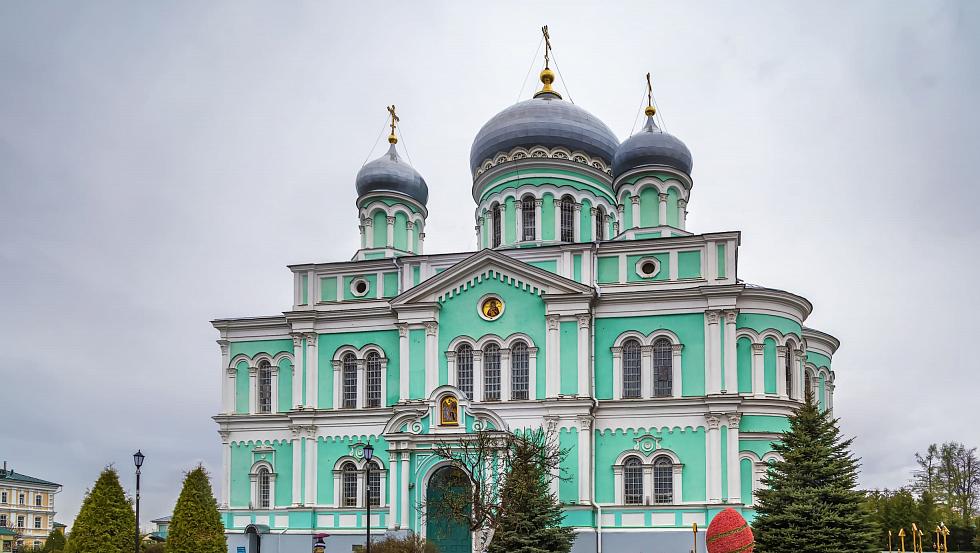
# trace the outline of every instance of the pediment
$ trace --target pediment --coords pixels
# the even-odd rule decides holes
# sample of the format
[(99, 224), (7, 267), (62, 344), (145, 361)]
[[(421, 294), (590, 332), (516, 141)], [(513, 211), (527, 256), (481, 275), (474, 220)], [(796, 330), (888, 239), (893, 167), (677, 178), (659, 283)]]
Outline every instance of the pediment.
[(588, 297), (594, 294), (593, 288), (515, 259), (493, 250), (485, 249), (392, 299), (391, 304), (393, 308), (406, 307), (416, 304), (431, 304), (443, 302), (464, 290), (481, 282), (486, 279), (504, 280), (531, 293), (543, 296)]

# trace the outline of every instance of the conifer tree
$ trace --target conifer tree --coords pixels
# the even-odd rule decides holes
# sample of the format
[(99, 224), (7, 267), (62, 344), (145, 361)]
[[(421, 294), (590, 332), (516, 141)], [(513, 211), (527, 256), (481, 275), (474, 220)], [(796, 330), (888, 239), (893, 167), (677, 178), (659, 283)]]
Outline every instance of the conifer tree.
[(66, 540), (63, 532), (58, 529), (54, 529), (49, 534), (45, 541), (44, 545), (41, 549), (42, 553), (63, 553), (66, 545)]
[(166, 553), (226, 553), (227, 547), (223, 526), (207, 473), (201, 465), (187, 474), (171, 520), (166, 546)]
[(501, 501), (507, 508), (502, 510), (498, 526), (488, 549), (489, 553), (569, 553), (575, 537), (571, 528), (561, 526), (562, 510), (556, 498), (550, 491), (543, 464), (537, 460), (542, 455), (538, 444), (533, 441), (517, 441), (513, 461), (501, 492)]
[(128, 553), (133, 550), (136, 530), (135, 516), (131, 505), (120, 484), (118, 475), (114, 468), (108, 467), (102, 471), (93, 488), (89, 491), (73, 524), (65, 551), (67, 553)]
[(841, 438), (837, 422), (815, 404), (812, 394), (808, 393), (805, 404), (789, 419), (790, 427), (773, 447), (784, 459), (773, 464), (764, 482), (765, 488), (757, 493), (758, 504), (753, 527), (758, 553), (854, 553), (875, 551), (877, 528), (862, 504), (863, 495), (856, 490), (858, 463), (849, 450), (853, 440)]

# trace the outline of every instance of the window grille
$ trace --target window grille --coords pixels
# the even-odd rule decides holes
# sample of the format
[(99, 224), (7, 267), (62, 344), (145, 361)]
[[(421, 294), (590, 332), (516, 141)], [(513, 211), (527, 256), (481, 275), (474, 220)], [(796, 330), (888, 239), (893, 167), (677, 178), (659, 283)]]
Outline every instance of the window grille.
[(499, 401), (501, 389), (500, 350), (497, 344), (491, 343), (484, 347), (483, 362), (484, 384), (484, 401)]
[(605, 240), (605, 225), (606, 221), (604, 209), (600, 208), (596, 211), (595, 225), (596, 231), (595, 236), (595, 240), (600, 241)]
[(623, 468), (624, 503), (628, 505), (637, 505), (643, 503), (643, 469), (642, 464), (639, 458), (630, 456), (623, 462)]
[(366, 365), (367, 397), (367, 407), (381, 407), (383, 399), (381, 395), (382, 373), (382, 363), (380, 354), (374, 351), (367, 354)]
[(517, 400), (524, 400), (528, 399), (529, 389), (529, 353), (528, 346), (522, 340), (514, 344), (511, 349), (512, 377), (512, 399)]
[(492, 238), (492, 247), (498, 247), (501, 243), (501, 209), (500, 204), (494, 203), (491, 208)]
[(786, 388), (786, 392), (788, 397), (794, 397), (793, 391), (792, 380), (792, 349), (787, 348), (785, 359), (785, 370)]
[(371, 506), (379, 506), (381, 503), (381, 468), (373, 461), (368, 464), (369, 469), (368, 476), (368, 498)]
[(342, 465), (342, 506), (347, 507), (355, 507), (357, 504), (357, 492), (358, 485), (357, 481), (358, 477), (356, 466), (351, 462), (347, 462)]
[(668, 339), (662, 338), (656, 341), (653, 348), (654, 382), (655, 386), (654, 393), (655, 397), (670, 397), (672, 394), (672, 344)]
[(535, 199), (531, 196), (526, 196), (521, 200), (522, 210), (522, 241), (532, 241), (536, 239), (536, 224)]
[(673, 463), (667, 456), (660, 456), (654, 462), (653, 473), (654, 503), (659, 504), (669, 504), (673, 502)]
[(456, 361), (457, 373), (457, 386), (471, 401), (473, 398), (473, 354), (472, 347), (467, 344), (462, 344), (457, 349)]
[(560, 214), (561, 218), (560, 231), (561, 235), (559, 240), (569, 242), (574, 241), (574, 201), (570, 196), (566, 196), (561, 199), (560, 206)]
[(639, 342), (635, 340), (629, 340), (622, 346), (623, 368), (623, 398), (637, 398), (641, 397), (641, 351)]
[(355, 408), (357, 400), (357, 361), (354, 353), (348, 353), (343, 357), (342, 364), (343, 388), (343, 408)]
[(268, 509), (271, 504), (270, 475), (269, 470), (263, 467), (258, 470), (257, 482), (258, 488), (258, 508), (263, 509)]
[(259, 366), (258, 371), (258, 413), (271, 413), (272, 409), (272, 370), (269, 361), (262, 361)]

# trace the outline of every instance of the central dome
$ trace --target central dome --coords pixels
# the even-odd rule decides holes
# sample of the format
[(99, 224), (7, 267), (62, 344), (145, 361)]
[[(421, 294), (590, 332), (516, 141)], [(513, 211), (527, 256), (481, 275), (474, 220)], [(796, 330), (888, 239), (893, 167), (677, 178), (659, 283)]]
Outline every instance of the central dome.
[(471, 170), (475, 174), (485, 160), (491, 159), (499, 152), (508, 152), (517, 147), (545, 146), (550, 148), (561, 146), (573, 151), (579, 150), (611, 164), (620, 142), (614, 134), (601, 120), (577, 105), (564, 101), (554, 94), (540, 94), (535, 98), (512, 105), (491, 118), (479, 131), (472, 145), (470, 158)]

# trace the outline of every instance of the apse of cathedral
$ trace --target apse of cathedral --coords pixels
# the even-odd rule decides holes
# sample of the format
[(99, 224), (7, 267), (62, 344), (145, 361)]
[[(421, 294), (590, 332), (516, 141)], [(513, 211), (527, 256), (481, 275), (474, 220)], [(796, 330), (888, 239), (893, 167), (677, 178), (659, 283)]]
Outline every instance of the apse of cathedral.
[(771, 445), (809, 391), (823, 409), (833, 410), (832, 355), (840, 344), (834, 337), (805, 325), (813, 305), (798, 294), (748, 283), (738, 278), (739, 231), (693, 232), (686, 224), (693, 188), (693, 156), (682, 140), (663, 131), (649, 90), (644, 126), (622, 142), (601, 120), (555, 91), (549, 40), (539, 89), (531, 97), (501, 110), (477, 131), (470, 150), (475, 249), (456, 253), (426, 253), (424, 247), (429, 189), (424, 177), (399, 153), (398, 112), (389, 106), (389, 147), (382, 156), (361, 166), (354, 181), (360, 244), (350, 261), (290, 265), (294, 303), (279, 315), (214, 320), (221, 352), (222, 410), (215, 418), (224, 449), (219, 501), (232, 550), (255, 552), (268, 538), (307, 552), (312, 539), (324, 539), (327, 551), (346, 551), (363, 542), (367, 526), (375, 538), (412, 532), (434, 541), (442, 552), (472, 551), (475, 543), (467, 529), (435, 533), (425, 505), (438, 499), (450, 467), (433, 450), (434, 445), (488, 430), (542, 429), (568, 452), (551, 487), (564, 509), (564, 524), (576, 529), (575, 552), (595, 551), (598, 538), (609, 551), (629, 551), (656, 544), (660, 550), (688, 551), (692, 525), (704, 528), (714, 515), (731, 506), (749, 520), (768, 463), (779, 457)]

